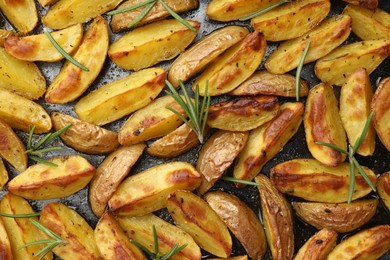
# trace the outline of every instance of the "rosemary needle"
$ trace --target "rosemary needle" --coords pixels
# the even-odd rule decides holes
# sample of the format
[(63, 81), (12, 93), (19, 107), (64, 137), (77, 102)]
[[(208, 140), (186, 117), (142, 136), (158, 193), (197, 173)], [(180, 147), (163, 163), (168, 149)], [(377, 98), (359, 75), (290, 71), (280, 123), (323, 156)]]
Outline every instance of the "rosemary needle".
[(197, 31), (193, 26), (181, 17), (168, 6), (163, 0), (159, 0), (159, 1), (162, 5), (171, 15), (173, 17), (184, 25), (191, 30), (195, 32)]
[(222, 176), (221, 179), (227, 181), (238, 183), (254, 186), (260, 186), (262, 185), (258, 183), (245, 180), (238, 179), (233, 177), (226, 176)]
[(285, 1), (281, 1), (270, 5), (255, 12), (249, 15), (239, 19), (240, 21), (244, 21), (248, 20), (265, 13), (287, 2)]
[(297, 68), (296, 77), (296, 101), (299, 101), (300, 89), (300, 77), (304, 62), (306, 58), (311, 43), (310, 40), (309, 40), (305, 48), (302, 56), (300, 60)]
[(132, 28), (133, 27), (145, 17), (150, 11), (156, 3), (156, 1), (151, 2), (147, 7), (145, 7), (142, 11), (133, 21), (129, 23), (128, 28)]
[(111, 15), (113, 15), (122, 13), (137, 9), (138, 8), (145, 6), (154, 2), (156, 2), (156, 0), (146, 0), (146, 1), (129, 6), (119, 9), (108, 12), (107, 15), (113, 16)]

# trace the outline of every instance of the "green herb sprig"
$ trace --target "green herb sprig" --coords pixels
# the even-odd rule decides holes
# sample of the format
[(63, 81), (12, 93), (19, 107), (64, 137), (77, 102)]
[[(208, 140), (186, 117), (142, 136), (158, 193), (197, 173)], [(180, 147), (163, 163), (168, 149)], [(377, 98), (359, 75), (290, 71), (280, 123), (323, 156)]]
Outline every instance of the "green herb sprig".
[(356, 141), (354, 145), (348, 144), (348, 151), (342, 149), (330, 143), (322, 142), (316, 142), (316, 144), (325, 146), (333, 149), (348, 156), (350, 166), (349, 187), (348, 199), (348, 203), (351, 203), (354, 189), (355, 185), (355, 166), (358, 171), (364, 179), (374, 192), (376, 192), (375, 185), (371, 181), (364, 170), (358, 162), (354, 156), (356, 152), (359, 148), (363, 142), (368, 132), (370, 124), (374, 115), (374, 112), (371, 112), (366, 122), (362, 132), (358, 139)]
[(296, 86), (296, 101), (299, 101), (300, 91), (300, 79), (301, 73), (304, 63), (305, 60), (311, 43), (310, 40), (309, 40), (304, 50), (303, 55), (302, 55), (297, 68), (296, 77), (295, 88)]
[(241, 18), (238, 20), (243, 21), (249, 20), (251, 19), (267, 12), (277, 7), (282, 5), (288, 1), (281, 1), (276, 3), (275, 3), (261, 9), (247, 16)]
[(237, 183), (248, 185), (255, 186), (261, 186), (261, 184), (255, 182), (244, 180), (238, 179), (233, 177), (227, 176), (223, 176), (222, 175), (221, 180)]

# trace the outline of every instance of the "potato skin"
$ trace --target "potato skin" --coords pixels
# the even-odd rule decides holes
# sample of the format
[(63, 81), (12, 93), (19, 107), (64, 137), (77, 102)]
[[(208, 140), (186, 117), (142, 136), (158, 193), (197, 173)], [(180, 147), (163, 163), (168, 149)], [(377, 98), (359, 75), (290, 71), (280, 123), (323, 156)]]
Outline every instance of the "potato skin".
[(377, 191), (381, 199), (386, 207), (390, 210), (390, 171), (382, 174), (381, 175), (378, 180), (377, 185)]
[(350, 4), (355, 6), (358, 5), (364, 7), (373, 11), (378, 10), (377, 8), (378, 4), (378, 0), (342, 0), (345, 2), (350, 3)]
[(0, 157), (0, 190), (2, 190), (8, 181), (9, 179), (8, 172), (6, 168), (2, 159)]
[(337, 234), (334, 230), (326, 229), (322, 229), (316, 233), (308, 239), (305, 243), (299, 250), (297, 254), (295, 255), (294, 260), (326, 260), (326, 259), (330, 252), (336, 246), (337, 238)]

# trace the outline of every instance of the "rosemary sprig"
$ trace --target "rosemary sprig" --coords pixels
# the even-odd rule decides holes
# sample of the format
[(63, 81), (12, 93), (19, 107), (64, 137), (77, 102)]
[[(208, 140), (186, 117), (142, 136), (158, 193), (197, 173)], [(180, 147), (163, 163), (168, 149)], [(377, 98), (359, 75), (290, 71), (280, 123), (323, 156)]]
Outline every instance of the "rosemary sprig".
[(2, 217), (13, 218), (28, 218), (41, 216), (40, 215), (39, 211), (38, 213), (34, 213), (20, 214), (16, 214), (0, 213), (1, 218)]
[(57, 51), (61, 53), (65, 59), (66, 59), (74, 65), (78, 67), (83, 70), (88, 72), (89, 70), (88, 68), (77, 61), (68, 54), (56, 41), (52, 36), (49, 31), (45, 28), (44, 27), (44, 32), (49, 39), (52, 44), (57, 50)]
[(154, 2), (151, 2), (148, 6), (144, 8), (140, 14), (132, 21), (129, 23), (128, 28), (132, 28), (133, 27), (145, 17), (150, 11), (156, 3), (156, 1), (152, 1)]
[(288, 1), (281, 1), (270, 5), (255, 12), (249, 15), (239, 19), (240, 21), (244, 21), (249, 20), (255, 17), (265, 13), (287, 2)]
[(166, 1), (160, 0), (159, 1), (162, 5), (170, 14), (173, 17), (188, 28), (193, 31), (196, 32), (196, 29), (190, 24), (176, 13), (164, 2)]
[(304, 50), (303, 55), (302, 55), (297, 68), (296, 77), (296, 101), (299, 101), (300, 89), (300, 77), (304, 62), (306, 58), (311, 43), (310, 40), (309, 40)]
[(187, 119), (181, 114), (177, 111), (169, 107), (166, 108), (174, 113), (188, 125), (197, 135), (201, 144), (204, 140), (204, 132), (208, 116), (209, 107), (210, 107), (211, 98), (208, 94), (208, 82), (206, 82), (204, 97), (201, 106), (199, 103), (199, 87), (200, 86), (196, 85), (195, 94), (194, 100), (191, 99), (185, 86), (182, 81), (178, 81), (183, 92), (184, 99), (179, 95), (177, 91), (169, 81), (165, 81), (170, 91), (166, 91), (167, 94), (174, 98), (177, 103), (181, 106), (187, 115), (189, 119)]
[(134, 10), (141, 7), (145, 6), (154, 2), (156, 2), (156, 0), (146, 0), (146, 1), (139, 3), (126, 7), (119, 9), (108, 12), (107, 11), (107, 15), (113, 16), (111, 15), (113, 15), (122, 13)]
[(221, 179), (225, 181), (228, 181), (238, 183), (254, 186), (260, 186), (262, 185), (258, 183), (245, 180), (238, 179), (233, 177), (226, 176), (222, 176)]
[(355, 184), (355, 167), (366, 182), (371, 188), (375, 193), (376, 191), (375, 185), (371, 181), (364, 170), (358, 162), (354, 156), (356, 152), (359, 148), (363, 142), (368, 132), (370, 124), (374, 115), (374, 112), (371, 112), (366, 122), (361, 134), (353, 146), (349, 144), (348, 147), (348, 152), (330, 143), (322, 142), (316, 142), (316, 144), (322, 145), (333, 149), (347, 155), (349, 160), (350, 168), (349, 188), (348, 199), (348, 203), (351, 203)]

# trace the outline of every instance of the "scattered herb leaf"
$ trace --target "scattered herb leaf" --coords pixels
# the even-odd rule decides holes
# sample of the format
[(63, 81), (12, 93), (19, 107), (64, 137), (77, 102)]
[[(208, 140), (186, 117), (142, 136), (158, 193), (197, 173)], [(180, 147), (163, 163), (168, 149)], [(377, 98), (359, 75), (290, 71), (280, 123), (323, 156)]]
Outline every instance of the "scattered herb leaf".
[(197, 31), (193, 26), (181, 17), (168, 6), (163, 0), (159, 0), (159, 1), (162, 5), (170, 14), (173, 17), (185, 26), (191, 30), (195, 32)]
[(154, 2), (156, 2), (156, 0), (146, 0), (146, 1), (129, 6), (119, 9), (108, 12), (107, 15), (113, 16), (111, 15), (113, 15), (122, 13), (130, 11), (141, 7), (145, 6)]
[(265, 13), (287, 2), (288, 1), (281, 1), (270, 5), (255, 12), (249, 15), (239, 19), (240, 21), (244, 21), (249, 20), (255, 17)]
[(254, 186), (260, 186), (262, 185), (258, 183), (245, 180), (238, 179), (233, 177), (226, 176), (222, 176), (221, 179), (227, 181), (238, 183)]
[(132, 28), (133, 27), (145, 17), (150, 11), (156, 3), (156, 1), (152, 1), (147, 7), (145, 7), (135, 19), (129, 23), (128, 28)]
[(309, 40), (304, 50), (303, 55), (302, 55), (297, 68), (296, 77), (296, 101), (299, 101), (300, 91), (300, 79), (301, 73), (304, 63), (305, 60), (311, 43), (310, 40)]

